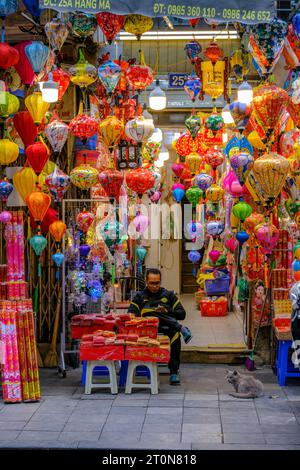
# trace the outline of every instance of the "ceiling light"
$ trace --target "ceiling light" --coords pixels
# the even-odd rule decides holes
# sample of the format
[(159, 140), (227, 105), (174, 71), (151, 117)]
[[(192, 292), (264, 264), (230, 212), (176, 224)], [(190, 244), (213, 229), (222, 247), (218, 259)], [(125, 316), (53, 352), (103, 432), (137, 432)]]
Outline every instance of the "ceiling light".
[(252, 102), (253, 98), (253, 90), (250, 84), (245, 80), (244, 81), (238, 88), (238, 102), (245, 104), (249, 104)]
[(49, 77), (47, 81), (43, 83), (43, 85), (41, 89), (42, 91), (42, 98), (45, 102), (52, 103), (57, 102), (58, 100), (58, 83), (53, 81), (52, 73), (50, 71), (49, 76)]
[(234, 119), (233, 118), (230, 110), (229, 103), (227, 103), (222, 110), (221, 114), (224, 121), (224, 124), (232, 124), (234, 123)]
[[(175, 30), (161, 31), (157, 32), (151, 31), (147, 32), (142, 35), (141, 40), (189, 40), (202, 39), (207, 40), (220, 39), (227, 40), (238, 39), (239, 36), (236, 30), (227, 30), (215, 32), (213, 35), (211, 30), (196, 31), (184, 30)], [(128, 41), (132, 41), (136, 40), (136, 36), (132, 34), (125, 32), (120, 32), (118, 36), (117, 35), (117, 40)]]
[(156, 85), (154, 89), (150, 92), (149, 97), (149, 105), (151, 109), (156, 110), (162, 110), (166, 108), (167, 100), (165, 92), (160, 88), (159, 84), (159, 80), (156, 80)]
[(157, 128), (155, 128), (153, 133), (149, 139), (152, 143), (153, 142), (157, 143), (162, 142), (163, 138), (163, 135), (161, 129)]

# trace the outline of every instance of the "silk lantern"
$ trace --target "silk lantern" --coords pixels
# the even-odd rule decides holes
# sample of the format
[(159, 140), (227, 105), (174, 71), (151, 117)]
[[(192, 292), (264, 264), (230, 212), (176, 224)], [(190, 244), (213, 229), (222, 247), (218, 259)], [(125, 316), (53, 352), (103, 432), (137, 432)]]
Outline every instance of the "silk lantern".
[(289, 162), (283, 157), (273, 152), (269, 152), (271, 153), (266, 153), (255, 161), (253, 167), (253, 173), (258, 182), (267, 198), (267, 204), (272, 203), (276, 199), (280, 192), (284, 184), (289, 171)]
[(48, 188), (56, 203), (60, 203), (65, 193), (69, 189), (70, 183), (70, 177), (61, 170), (56, 166), (55, 167), (54, 171), (46, 177), (45, 182)]
[(127, 15), (125, 21), (124, 25), (124, 29), (127, 33), (132, 34), (136, 36), (139, 41), (141, 37), (141, 36), (146, 32), (152, 29), (153, 25), (153, 20), (150, 18), (146, 16), (138, 14), (129, 14), (131, 15)]
[(182, 163), (173, 163), (172, 166), (172, 170), (176, 177), (177, 176), (179, 179), (184, 169), (184, 164)]
[(127, 122), (125, 128), (125, 132), (128, 138), (134, 140), (141, 146), (143, 142), (146, 142), (150, 138), (154, 131), (154, 126), (153, 121), (146, 119), (142, 116), (139, 116)]
[(9, 182), (7, 178), (3, 178), (5, 179), (0, 180), (0, 200), (4, 202), (6, 202), (13, 190), (13, 185)]
[(184, 88), (185, 92), (189, 95), (193, 102), (195, 102), (201, 91), (202, 82), (201, 81), (199, 77), (198, 78), (194, 72), (192, 74), (188, 76), (187, 80), (185, 81)]
[(240, 200), (237, 204), (236, 204), (233, 206), (232, 211), (235, 217), (236, 217), (243, 223), (252, 213), (252, 207), (241, 199)]
[(126, 183), (129, 189), (133, 191), (141, 198), (145, 192), (153, 187), (155, 181), (155, 177), (151, 171), (146, 169), (140, 168), (128, 171), (126, 175)]
[(146, 65), (143, 53), (141, 53), (141, 62), (142, 63), (130, 66), (126, 74), (127, 81), (131, 85), (133, 89), (139, 92), (143, 90), (149, 86), (153, 81), (154, 77), (154, 73), (150, 67)]
[(26, 147), (34, 143), (37, 136), (37, 128), (29, 111), (21, 111), (16, 113), (13, 119), (14, 126), (18, 133), (25, 146)]
[(63, 147), (67, 140), (69, 133), (69, 126), (59, 119), (57, 115), (53, 112), (52, 118), (48, 125), (45, 128), (45, 134), (54, 152), (55, 158), (59, 155)]
[(193, 185), (197, 186), (203, 191), (205, 191), (212, 185), (213, 181), (213, 177), (205, 173), (201, 173), (197, 175), (196, 175), (193, 180)]
[(225, 226), (221, 221), (215, 220), (216, 221), (211, 221), (206, 223), (206, 232), (214, 238), (215, 238), (222, 234), (225, 228)]
[(44, 118), (46, 113), (49, 109), (50, 105), (50, 103), (46, 102), (42, 99), (42, 94), (39, 92), (34, 92), (33, 94), (29, 95), (25, 98), (25, 104), (29, 112), (32, 117), (35, 124), (41, 124), (41, 123)]
[(192, 205), (193, 208), (195, 208), (200, 201), (203, 196), (203, 192), (196, 186), (191, 186), (186, 192), (186, 196), (188, 200)]
[[(41, 230), (42, 234), (47, 234), (49, 230), (49, 226), (55, 221), (58, 220), (58, 212), (50, 207), (49, 208), (46, 213), (41, 224)], [(35, 231), (38, 227), (31, 214), (30, 216), (30, 222), (31, 226)]]
[(286, 91), (274, 85), (267, 84), (259, 87), (255, 90), (252, 104), (253, 108), (253, 112), (255, 119), (268, 137), (271, 135), (283, 112), (286, 108), (289, 102), (289, 97)]
[(25, 47), (30, 44), (31, 44), (32, 41), (24, 41), (22, 42), (17, 44), (13, 47), (19, 52), (19, 60), (17, 64), (16, 63), (14, 67), (21, 79), (23, 84), (27, 85), (31, 85), (35, 79), (35, 75), (31, 65), (25, 52)]
[(25, 52), (34, 72), (36, 73), (40, 73), (44, 66), (47, 60), (49, 53), (49, 48), (41, 42), (39, 41), (32, 41), (30, 45), (29, 43), (25, 48)]
[(87, 233), (90, 227), (93, 222), (95, 217), (93, 213), (88, 211), (84, 208), (81, 212), (77, 214), (76, 218), (76, 222), (80, 229), (83, 233)]
[(26, 203), (29, 209), (30, 213), (33, 217), (35, 221), (39, 224), (41, 223), (46, 213), (49, 208), (51, 203), (51, 199), (49, 195), (46, 194), (41, 191), (35, 191), (31, 193), (26, 197)]
[(99, 181), (105, 192), (109, 198), (114, 198), (118, 201), (120, 195), (120, 191), (123, 183), (123, 179), (124, 179), (123, 175), (120, 171), (113, 169), (103, 170), (99, 175)]
[[(13, 184), (17, 191), (21, 196), (25, 203), (27, 197), (30, 193), (34, 192), (36, 188), (36, 183), (38, 182), (38, 178), (34, 171), (31, 167), (25, 167), (13, 175)], [(41, 174), (39, 178), (41, 178)]]
[(5, 70), (10, 68), (14, 66), (18, 63), (19, 59), (19, 54), (18, 50), (12, 47), (7, 43), (2, 42), (1, 44), (0, 42), (0, 68)]
[(221, 187), (216, 184), (212, 184), (206, 191), (206, 198), (213, 203), (216, 203), (223, 199), (224, 194), (224, 190)]
[(185, 194), (185, 193), (184, 189), (180, 188), (176, 188), (172, 190), (172, 194), (176, 202), (179, 203), (183, 198)]
[(201, 257), (200, 253), (198, 251), (192, 250), (190, 252), (189, 250), (188, 256), (189, 262), (190, 260), (193, 264), (194, 265), (193, 270), (193, 275), (196, 276), (196, 264), (200, 261)]
[(59, 220), (52, 222), (49, 227), (49, 231), (50, 233), (53, 237), (56, 242), (61, 242), (62, 239), (67, 229), (67, 227), (65, 223)]
[(41, 173), (49, 158), (49, 153), (48, 149), (43, 143), (39, 142), (36, 142), (26, 148), (25, 153), (27, 160), (37, 175)]
[(75, 13), (71, 12), (69, 14), (70, 30), (73, 35), (82, 39), (83, 40), (90, 36), (94, 35), (97, 25), (95, 15), (76, 11)]
[(198, 153), (194, 152), (192, 152), (185, 158), (185, 162), (190, 171), (191, 175), (194, 175), (199, 172), (202, 162), (202, 158)]
[(79, 50), (79, 58), (77, 63), (69, 68), (68, 72), (71, 80), (74, 84), (80, 86), (78, 87), (84, 88), (90, 85), (96, 81), (97, 77), (97, 70), (95, 66), (89, 63), (86, 59), (82, 47)]
[(117, 64), (111, 60), (107, 60), (100, 64), (98, 71), (98, 76), (108, 95), (111, 96), (115, 90), (121, 77), (122, 71), (121, 67)]
[(41, 275), (41, 270), (40, 257), (43, 251), (47, 245), (47, 241), (46, 238), (39, 234), (35, 235), (30, 239), (30, 244), (35, 253), (38, 257), (38, 277), (42, 276)]
[(74, 185), (82, 190), (87, 190), (89, 189), (97, 183), (98, 179), (98, 170), (89, 165), (81, 165), (72, 169), (71, 173), (70, 174), (70, 179), (72, 183)]
[(0, 164), (6, 166), (13, 162), (18, 158), (19, 154), (19, 148), (17, 144), (8, 139), (1, 139), (0, 142)]
[(278, 242), (279, 238), (279, 230), (273, 225), (263, 224), (256, 226), (255, 233), (256, 237), (260, 243), (264, 252), (266, 255), (270, 255), (276, 246)]
[(238, 180), (241, 185), (244, 184), (247, 178), (249, 172), (252, 168), (254, 163), (253, 157), (248, 153), (244, 152), (242, 153), (235, 154), (231, 157), (230, 164), (231, 166), (238, 179)]
[(125, 16), (121, 15), (117, 15), (109, 12), (101, 12), (96, 14), (96, 19), (98, 24), (108, 43), (111, 44), (123, 26), (125, 21)]
[(15, 114), (19, 109), (20, 104), (19, 99), (15, 96), (8, 92), (2, 92), (1, 94), (0, 109), (0, 117), (6, 118), (11, 115)]
[(96, 119), (89, 116), (85, 114), (80, 114), (72, 119), (69, 125), (69, 129), (70, 133), (81, 139), (84, 145), (89, 137), (91, 137), (98, 132), (98, 122)]
[(53, 18), (50, 22), (46, 23), (44, 27), (45, 32), (50, 44), (53, 51), (60, 51), (64, 43), (68, 36), (69, 32), (69, 27), (68, 23), (64, 22), (59, 18)]
[(122, 121), (118, 119), (114, 116), (109, 116), (103, 120), (99, 125), (99, 130), (102, 137), (103, 143), (112, 151), (113, 149), (118, 143), (123, 133), (124, 129), (124, 125)]
[(194, 40), (192, 40), (185, 45), (184, 50), (191, 63), (194, 64), (196, 59), (197, 59), (202, 50), (202, 48), (198, 41)]

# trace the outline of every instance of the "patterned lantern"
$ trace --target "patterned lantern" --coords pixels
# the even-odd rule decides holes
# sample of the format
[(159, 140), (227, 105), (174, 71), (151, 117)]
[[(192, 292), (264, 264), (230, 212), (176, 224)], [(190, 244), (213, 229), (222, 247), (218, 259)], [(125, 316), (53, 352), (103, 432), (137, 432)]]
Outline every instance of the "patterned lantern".
[(242, 223), (252, 214), (252, 208), (250, 205), (243, 201), (242, 197), (239, 202), (233, 206), (232, 211), (234, 216), (238, 218)]
[(202, 50), (202, 48), (198, 41), (194, 40), (187, 43), (184, 48), (186, 54), (193, 65), (195, 61), (195, 59), (197, 59)]
[(84, 208), (82, 212), (78, 213), (78, 214), (76, 217), (76, 222), (80, 229), (83, 233), (87, 233), (90, 227), (93, 222), (95, 217), (93, 213), (91, 212), (89, 212)]
[(155, 178), (154, 173), (146, 169), (138, 168), (127, 172), (126, 177), (126, 183), (129, 189), (135, 192), (141, 198), (144, 193), (148, 190), (152, 188), (155, 182)]
[(244, 226), (245, 230), (251, 234), (255, 233), (255, 229), (258, 225), (263, 223), (264, 221), (264, 216), (261, 214), (255, 212), (251, 212), (253, 213), (249, 216), (247, 218), (244, 223)]
[(6, 166), (15, 161), (18, 157), (19, 153), (19, 149), (18, 145), (8, 139), (1, 139), (0, 142), (0, 164)]
[(18, 111), (20, 104), (18, 98), (8, 92), (3, 92), (2, 94), (1, 92), (0, 112), (0, 116), (5, 118), (16, 113)]
[(25, 52), (25, 47), (30, 44), (31, 44), (31, 41), (24, 41), (22, 42), (17, 44), (13, 47), (19, 52), (19, 61), (14, 67), (20, 77), (22, 81), (25, 85), (30, 85), (34, 82), (35, 76), (34, 72)]
[(187, 80), (185, 82), (184, 89), (188, 95), (189, 95), (193, 102), (194, 102), (199, 95), (201, 90), (202, 84), (200, 78), (196, 76), (196, 75), (193, 71), (192, 74), (188, 76)]
[(238, 102), (239, 101), (235, 101), (229, 104), (229, 109), (233, 119), (236, 127), (241, 130), (245, 128), (250, 118), (251, 114), (252, 108), (251, 104), (247, 104)]
[(70, 79), (74, 84), (79, 86), (83, 88), (88, 86), (95, 82), (97, 78), (97, 69), (91, 64), (86, 60), (84, 53), (82, 48), (79, 48), (79, 59), (77, 63), (69, 68)]
[(266, 224), (262, 224), (257, 226), (255, 230), (255, 234), (262, 247), (264, 252), (266, 255), (270, 255), (276, 246), (278, 242), (279, 238), (279, 230), (273, 225)]
[(196, 266), (199, 261), (200, 261), (201, 257), (200, 253), (199, 252), (195, 250), (192, 250), (188, 252), (188, 257), (189, 261), (193, 263), (194, 267), (193, 268), (193, 276), (196, 276), (196, 271), (197, 273)]
[(218, 202), (222, 199), (224, 195), (224, 191), (221, 187), (216, 184), (212, 184), (206, 191), (206, 195), (207, 199), (213, 203), (217, 203)]
[(173, 163), (172, 166), (172, 170), (175, 175), (176, 175), (179, 179), (184, 169), (184, 164), (182, 163)]
[(117, 15), (112, 13), (106, 12), (101, 12), (96, 14), (96, 18), (97, 22), (105, 37), (108, 43), (110, 45), (123, 26), (125, 21), (125, 16), (121, 15)]
[(185, 159), (185, 162), (188, 167), (192, 176), (199, 172), (202, 161), (202, 157), (197, 153), (195, 152), (190, 153)]
[[(70, 78), (69, 74), (64, 71), (63, 69), (56, 67), (51, 70), (52, 76), (52, 80), (58, 84), (58, 100), (61, 101), (65, 92), (66, 92), (70, 82)], [(49, 79), (49, 74), (47, 74), (43, 77), (42, 81), (48, 81)]]
[(223, 117), (214, 112), (206, 119), (205, 124), (205, 128), (212, 131), (213, 133), (217, 133), (216, 132), (223, 129), (224, 125), (224, 122)]
[(217, 220), (213, 221), (211, 221), (206, 224), (206, 232), (210, 235), (215, 238), (222, 234), (225, 228), (225, 225), (221, 222)]
[(191, 133), (187, 132), (181, 135), (177, 140), (175, 145), (175, 149), (178, 154), (185, 157), (191, 153), (196, 152), (202, 155), (207, 151), (207, 147), (203, 142), (203, 137), (199, 132), (196, 136), (194, 140), (190, 134)]
[(62, 239), (66, 231), (67, 227), (65, 223), (59, 220), (52, 222), (49, 227), (49, 231), (51, 235), (52, 235), (56, 242), (60, 242)]
[(231, 56), (230, 61), (231, 71), (234, 77), (237, 82), (242, 82), (244, 77), (248, 74), (250, 65), (250, 61), (251, 57), (249, 53), (248, 55), (245, 50), (243, 48), (236, 50)]
[(244, 152), (240, 152), (242, 153), (234, 154), (231, 158), (230, 163), (233, 170), (237, 177), (240, 184), (244, 184), (247, 178), (249, 171), (252, 169), (254, 161), (252, 156), (248, 153)]
[(14, 66), (18, 63), (19, 59), (19, 54), (18, 50), (12, 47), (7, 43), (2, 42), (1, 44), (0, 42), (0, 68), (5, 69), (9, 69), (9, 68)]
[(157, 159), (159, 155), (161, 147), (161, 142), (153, 142), (150, 140), (149, 140), (144, 144), (143, 149), (142, 156), (143, 160), (151, 161), (151, 162)]
[(16, 0), (1, 0), (0, 3), (0, 17), (5, 17), (16, 12), (18, 7), (18, 1)]
[(215, 171), (218, 166), (222, 165), (224, 158), (223, 154), (219, 151), (215, 149), (211, 149), (206, 153), (205, 160)]
[(203, 196), (203, 191), (201, 190), (196, 186), (191, 186), (186, 192), (186, 196), (188, 200), (192, 205), (193, 208), (195, 208), (202, 198)]
[(45, 178), (45, 183), (49, 189), (52, 196), (53, 196), (56, 203), (60, 203), (65, 193), (68, 189), (70, 185), (70, 177), (61, 170), (59, 169), (55, 166), (54, 172), (50, 174)]
[(96, 184), (98, 180), (98, 172), (96, 169), (89, 165), (81, 165), (72, 169), (71, 173), (70, 174), (70, 179), (71, 181), (74, 185), (82, 190), (87, 190)]
[(94, 15), (85, 13), (80, 13), (77, 12), (69, 14), (69, 21), (71, 25), (70, 30), (73, 35), (78, 37), (82, 39), (86, 39), (87, 37), (92, 36), (95, 32), (97, 25), (97, 23)]
[(99, 181), (108, 197), (112, 198), (116, 198), (117, 202), (120, 195), (121, 185), (122, 187), (123, 181), (123, 175), (120, 171), (112, 169), (102, 171), (99, 175)]
[(65, 143), (66, 143), (69, 133), (69, 126), (59, 119), (56, 113), (52, 113), (52, 118), (49, 124), (45, 128), (45, 134), (53, 150), (56, 157), (60, 154)]
[[(58, 212), (50, 207), (47, 211), (41, 224), (41, 231), (43, 234), (47, 234), (49, 230), (49, 227), (54, 221), (58, 220)], [(38, 227), (32, 216), (30, 214), (30, 222), (31, 226), (35, 231)]]
[(99, 124), (99, 129), (102, 137), (103, 143), (111, 150), (117, 145), (123, 133), (124, 129), (124, 125), (122, 121), (118, 119), (114, 116), (109, 116)]
[(286, 108), (289, 102), (289, 97), (286, 91), (274, 85), (267, 84), (258, 87), (254, 92), (254, 96), (252, 104), (253, 108), (253, 113), (256, 120), (268, 136), (272, 133), (283, 112)]
[(33, 41), (33, 42), (25, 47), (25, 52), (34, 72), (36, 73), (40, 73), (44, 66), (47, 60), (49, 53), (49, 48), (39, 41)]
[(190, 115), (185, 121), (185, 125), (187, 129), (190, 133), (193, 139), (194, 139), (201, 128), (201, 120), (198, 116), (194, 115)]
[(9, 182), (7, 178), (2, 179), (4, 180), (0, 180), (0, 201), (6, 202), (13, 190), (13, 185)]
[(28, 111), (21, 111), (16, 113), (13, 119), (14, 126), (25, 146), (26, 147), (34, 143), (37, 136), (37, 128), (34, 123), (33, 119), (31, 115)]
[(207, 59), (211, 61), (213, 65), (223, 57), (223, 51), (218, 45), (215, 41), (212, 41), (209, 46), (205, 49), (204, 54)]
[(153, 121), (146, 119), (142, 116), (140, 116), (128, 121), (125, 127), (125, 132), (128, 138), (136, 141), (140, 145), (145, 142), (150, 138), (154, 131), (154, 126)]
[(152, 29), (153, 25), (153, 20), (150, 18), (146, 16), (137, 14), (129, 14), (131, 15), (127, 15), (124, 25), (124, 29), (127, 33), (132, 34), (136, 36), (139, 41), (141, 37), (145, 32), (146, 32)]
[(34, 235), (30, 240), (30, 244), (35, 253), (38, 257), (38, 277), (42, 276), (41, 275), (41, 268), (40, 261), (39, 257), (40, 257), (43, 251), (47, 245), (47, 239), (41, 235), (39, 233), (38, 235)]
[(69, 126), (69, 130), (72, 134), (81, 139), (81, 141), (85, 144), (88, 138), (92, 137), (93, 135), (97, 133), (98, 129), (98, 121), (95, 119), (85, 114), (80, 114), (71, 120)]
[(69, 32), (69, 28), (67, 23), (63, 22), (58, 18), (53, 18), (50, 22), (46, 23), (44, 27), (46, 35), (50, 43), (52, 50), (56, 51), (60, 51), (64, 43), (68, 36)]
[(266, 153), (255, 161), (253, 167), (253, 173), (268, 200), (267, 202), (273, 202), (277, 197), (280, 193), (282, 189), (289, 171), (289, 164), (288, 160), (281, 156), (273, 152), (269, 152), (271, 153)]
[(30, 213), (36, 222), (41, 223), (46, 213), (49, 208), (51, 203), (51, 199), (49, 195), (46, 194), (41, 191), (35, 191), (31, 193), (26, 197), (26, 203), (29, 209)]
[(295, 104), (291, 99), (290, 101), (287, 108), (288, 111), (295, 124), (299, 129), (300, 126), (300, 104)]
[(98, 69), (98, 74), (99, 78), (105, 89), (108, 94), (111, 95), (114, 91), (116, 87), (117, 86), (121, 76), (122, 70), (120, 66), (114, 62), (110, 60), (107, 60), (100, 65)]
[(36, 174), (40, 174), (41, 173), (49, 158), (49, 152), (48, 148), (42, 143), (40, 142), (36, 142), (26, 148), (25, 153), (28, 162), (35, 172)]
[(39, 92), (34, 92), (33, 94), (29, 95), (25, 98), (25, 104), (33, 119), (35, 124), (40, 124), (44, 118), (44, 117), (50, 106), (50, 103), (46, 102), (42, 99), (42, 94)]
[(193, 185), (198, 186), (202, 191), (206, 191), (212, 184), (213, 182), (213, 177), (205, 173), (200, 173), (198, 176), (197, 174), (193, 180)]
[(143, 54), (141, 53), (141, 65), (133, 65), (128, 68), (126, 75), (127, 79), (132, 88), (138, 91), (144, 90), (146, 88), (153, 82), (154, 77), (154, 73), (150, 67), (146, 65)]

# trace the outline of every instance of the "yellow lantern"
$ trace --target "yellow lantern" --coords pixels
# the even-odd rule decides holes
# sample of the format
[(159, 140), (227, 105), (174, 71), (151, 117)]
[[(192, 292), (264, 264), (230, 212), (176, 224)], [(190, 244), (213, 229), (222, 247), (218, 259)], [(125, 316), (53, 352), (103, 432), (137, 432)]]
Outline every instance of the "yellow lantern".
[(214, 100), (220, 96), (221, 96), (224, 91), (224, 83), (225, 61), (217, 61), (214, 66), (211, 61), (203, 61), (201, 64), (203, 87), (204, 92), (208, 95)]
[(14, 174), (13, 178), (13, 182), (14, 186), (25, 202), (28, 195), (36, 190), (36, 186), (37, 182), (40, 186), (43, 186), (44, 176), (40, 175), (39, 178), (31, 167), (25, 167), (18, 172)]
[(231, 230), (236, 230), (238, 229), (240, 220), (234, 215), (232, 211), (231, 210), (230, 220)]
[(42, 99), (42, 94), (39, 92), (34, 92), (34, 93), (26, 97), (25, 102), (25, 104), (33, 119), (35, 123), (36, 124), (40, 124), (42, 121), (44, 117), (50, 106), (50, 103), (46, 102)]
[(124, 25), (124, 30), (128, 33), (135, 35), (136, 35), (137, 39), (140, 40), (141, 36), (146, 32), (152, 29), (153, 25), (153, 20), (150, 18), (146, 16), (138, 14), (131, 14), (126, 17), (126, 19)]
[(19, 109), (19, 104), (20, 106), (19, 99), (15, 96), (13, 95), (8, 92), (2, 92), (1, 95), (0, 112), (0, 116), (3, 117), (7, 117), (11, 115), (16, 113)]
[(109, 116), (100, 123), (99, 128), (102, 138), (103, 143), (112, 151), (114, 147), (118, 144), (124, 130), (124, 125), (122, 121), (118, 119), (114, 116)]
[(217, 185), (218, 184), (213, 184), (206, 190), (206, 194), (207, 200), (208, 200), (214, 203), (218, 202), (223, 198), (224, 194), (224, 189)]
[(231, 70), (237, 82), (242, 82), (244, 78), (248, 73), (249, 71), (249, 67), (251, 58), (250, 54), (246, 53), (246, 51), (242, 51), (241, 49), (237, 49), (233, 54), (230, 59)]
[(194, 152), (193, 152), (187, 156), (185, 160), (186, 163), (189, 169), (191, 174), (193, 175), (197, 174), (200, 170), (200, 167), (202, 162), (202, 158), (198, 153)]
[(289, 171), (290, 165), (288, 161), (282, 156), (273, 152), (265, 153), (265, 154), (257, 159), (254, 163), (253, 169), (253, 173), (259, 184), (264, 192), (267, 201), (264, 202), (270, 203), (274, 201), (277, 197), (282, 189)]
[(19, 153), (19, 149), (18, 145), (8, 139), (3, 139), (1, 140), (0, 141), (0, 164), (3, 165), (8, 165), (13, 162), (18, 158)]
[(250, 144), (254, 147), (261, 150), (265, 150), (266, 148), (265, 144), (264, 144), (259, 135), (257, 132), (258, 131), (252, 131), (247, 138)]

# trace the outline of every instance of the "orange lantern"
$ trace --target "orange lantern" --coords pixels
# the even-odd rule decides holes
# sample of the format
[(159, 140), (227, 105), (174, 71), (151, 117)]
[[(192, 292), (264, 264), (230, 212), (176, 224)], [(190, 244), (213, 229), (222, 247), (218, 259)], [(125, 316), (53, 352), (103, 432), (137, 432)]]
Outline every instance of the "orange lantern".
[(60, 242), (62, 239), (66, 231), (67, 227), (65, 223), (59, 220), (52, 222), (49, 227), (49, 231), (55, 240), (56, 242)]
[(51, 197), (45, 193), (41, 192), (43, 191), (36, 190), (28, 195), (26, 198), (26, 203), (32, 216), (36, 222), (41, 223), (44, 218), (45, 215), (50, 206), (51, 202)]

